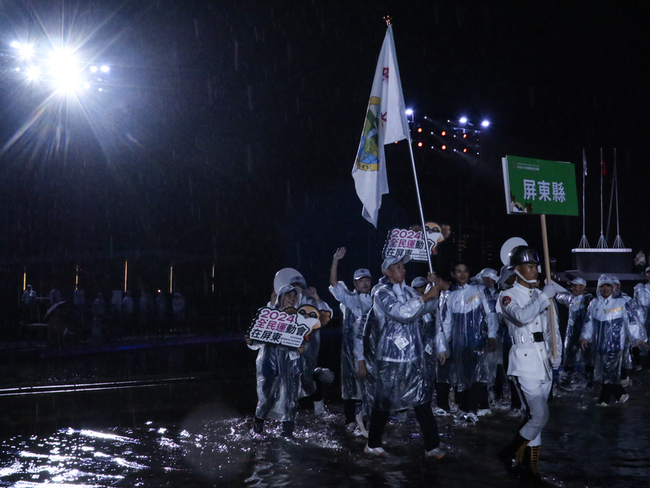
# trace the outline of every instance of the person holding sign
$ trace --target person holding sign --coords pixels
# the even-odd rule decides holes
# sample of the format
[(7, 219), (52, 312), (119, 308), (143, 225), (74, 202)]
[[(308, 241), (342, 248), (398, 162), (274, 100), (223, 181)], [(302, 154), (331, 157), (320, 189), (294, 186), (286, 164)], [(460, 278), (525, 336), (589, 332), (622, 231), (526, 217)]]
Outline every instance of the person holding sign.
[(420, 334), (420, 323), (424, 315), (432, 312), (437, 304), (438, 289), (432, 286), (422, 297), (404, 282), (406, 272), (404, 265), (411, 258), (390, 256), (385, 259), (381, 267), (384, 277), (372, 290), (373, 308), (369, 314), (366, 329), (372, 328), (376, 337), (373, 366), (374, 388), (368, 440), (364, 452), (377, 456), (387, 456), (386, 451), (382, 447), (382, 434), (391, 412), (413, 408), (423, 435), (426, 456), (440, 459), (446, 454), (440, 446), (437, 426), (431, 407), (431, 393), (424, 360), (424, 348)]
[[(531, 247), (520, 245), (512, 249), (509, 256), (509, 265), (517, 277), (513, 287), (501, 293), (497, 306), (507, 325), (513, 344), (510, 350), (507, 374), (512, 378), (527, 413), (525, 421), (512, 442), (500, 452), (499, 457), (508, 473), (514, 476), (535, 482), (540, 480), (538, 465), (541, 432), (549, 418), (548, 398), (552, 387), (553, 369), (558, 368), (561, 362), (561, 340), (558, 322), (554, 322), (554, 331), (550, 330), (547, 308), (551, 305), (551, 299), (563, 288), (552, 282), (544, 287), (543, 291), (537, 288), (539, 259), (537, 252)], [(557, 357), (553, 357), (550, 345), (551, 334), (555, 334), (558, 351)]]
[[(300, 394), (301, 398), (306, 397), (308, 401), (313, 401), (314, 413), (321, 416), (324, 412), (324, 403), (315, 372), (317, 366), (320, 347), (320, 329), (316, 329), (310, 336), (310, 340), (305, 344), (304, 353), (302, 354), (303, 368), (301, 379), (301, 386), (302, 390)], [(290, 279), (290, 284), (299, 289), (301, 297), (299, 301), (299, 305), (310, 305), (316, 308), (319, 312), (320, 322), (320, 326), (323, 326), (331, 319), (332, 311), (331, 307), (319, 297), (316, 288), (307, 286), (306, 281), (302, 274), (299, 273)]]
[[(293, 437), (302, 368), (301, 354), (303, 350), (302, 346), (295, 348), (269, 342), (255, 341), (247, 333), (245, 339), (249, 348), (258, 351), (256, 362), (257, 392), (258, 399), (253, 426), (253, 431), (258, 434), (262, 434), (264, 421), (268, 419), (278, 420), (282, 422), (282, 437)], [(295, 312), (294, 308), (298, 303), (300, 298), (299, 289), (289, 285), (284, 285), (277, 293), (277, 297), (273, 306), (274, 310)]]
[[(330, 272), (330, 292), (340, 303), (340, 307), (343, 314), (341, 356), (341, 395), (344, 402), (344, 409), (345, 423), (348, 431), (353, 431), (356, 425), (356, 403), (362, 400), (362, 386), (361, 382), (367, 373), (361, 338), (362, 333), (359, 329), (363, 326), (362, 320), (372, 307), (372, 300), (369, 293), (372, 286), (372, 278), (368, 269), (360, 268), (354, 272), (354, 291), (350, 291), (343, 281), (338, 281), (338, 262), (345, 256), (346, 248), (341, 246), (334, 254)], [(360, 429), (364, 425), (360, 423)]]

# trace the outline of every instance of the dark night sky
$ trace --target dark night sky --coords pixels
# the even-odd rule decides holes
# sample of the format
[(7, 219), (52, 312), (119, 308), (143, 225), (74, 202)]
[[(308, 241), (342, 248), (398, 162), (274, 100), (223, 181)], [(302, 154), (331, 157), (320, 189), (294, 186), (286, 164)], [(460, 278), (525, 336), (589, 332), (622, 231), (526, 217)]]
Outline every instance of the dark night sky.
[[(126, 255), (150, 251), (215, 258), (233, 293), (250, 293), (255, 301), (268, 290), (275, 271), (284, 266), (296, 267), (324, 293), (330, 259), (337, 246), (344, 245), (350, 252), (341, 266), (342, 277), (363, 265), (377, 271), (384, 237), (391, 226), (407, 227), (419, 220), (406, 147), (391, 148), (388, 161), (390, 194), (385, 200), (376, 232), (362, 217), (350, 173), (359, 139), (379, 50), (385, 33), (384, 14), (391, 14), (405, 100), (418, 114), (440, 121), (466, 115), (475, 120), (486, 117), (493, 123), (483, 135), (483, 158), (479, 161), (450, 160), (427, 151), (416, 154), (426, 219), (449, 223), (455, 233), (445, 245), (442, 258), (456, 256), (461, 235), (468, 234), (462, 254), (476, 266), (500, 264), (485, 260), (487, 247), (497, 251), (505, 238), (518, 234), (539, 246), (539, 219), (505, 217), (500, 158), (507, 154), (580, 163), (584, 147), (589, 161), (587, 235), (594, 246), (599, 235), (598, 156), (600, 146), (611, 163), (614, 147), (618, 154), (622, 237), (628, 247), (637, 248), (650, 245), (646, 187), (650, 179), (646, 156), (649, 105), (646, 43), (648, 8), (645, 2), (545, 2), (532, 6), (524, 2), (480, 2), (415, 0), (410, 2), (336, 1), (273, 2), (239, 1), (66, 2), (63, 16), (60, 2), (24, 2), (13, 0), (0, 5), (0, 40), (4, 51), (15, 36), (60, 38), (62, 30), (69, 41), (86, 40), (78, 53), (89, 61), (106, 62), (112, 65), (110, 90), (69, 104), (65, 111), (52, 100), (34, 117), (47, 94), (24, 87), (12, 73), (0, 72), (0, 174), (3, 239), (0, 250), (6, 263), (20, 264), (36, 257), (104, 252), (111, 248)], [(581, 218), (549, 217), (551, 254), (568, 267), (570, 251), (581, 238)], [(29, 121), (35, 122), (10, 145), (13, 136)]]

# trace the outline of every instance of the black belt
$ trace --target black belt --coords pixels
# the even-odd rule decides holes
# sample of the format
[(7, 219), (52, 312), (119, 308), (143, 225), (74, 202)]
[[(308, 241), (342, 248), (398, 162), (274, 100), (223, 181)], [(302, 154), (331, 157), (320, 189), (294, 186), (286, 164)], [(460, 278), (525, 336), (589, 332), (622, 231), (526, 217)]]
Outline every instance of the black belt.
[(533, 332), (533, 338), (534, 342), (544, 342), (543, 332)]

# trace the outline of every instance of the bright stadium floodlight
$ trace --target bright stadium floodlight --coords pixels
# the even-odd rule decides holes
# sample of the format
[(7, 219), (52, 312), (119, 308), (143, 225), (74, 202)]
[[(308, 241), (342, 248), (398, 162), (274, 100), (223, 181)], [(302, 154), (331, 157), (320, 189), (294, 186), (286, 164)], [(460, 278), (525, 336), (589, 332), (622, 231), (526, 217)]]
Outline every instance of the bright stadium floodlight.
[(463, 125), (467, 123), (468, 121), (468, 119), (464, 116), (459, 119), (460, 124), (464, 124)]
[(481, 126), (484, 128), (485, 128), (489, 127), (490, 123), (488, 120), (484, 120), (481, 122)]
[(103, 73), (107, 73), (111, 70), (110, 69), (108, 66), (104, 65), (103, 66), (102, 65), (100, 69)]
[(79, 88), (82, 82), (76, 60), (72, 52), (68, 49), (55, 49), (49, 58), (50, 69), (49, 74), (56, 89), (62, 92), (69, 92)]
[(407, 108), (405, 112), (407, 116), (411, 116), (413, 114), (413, 110), (409, 108), (408, 110)]
[(92, 66), (91, 65), (90, 70), (92, 73), (96, 73), (98, 70), (97, 66)]
[(38, 81), (41, 77), (41, 71), (39, 67), (38, 66), (35, 66), (28, 68), (26, 72), (27, 79), (30, 81)]

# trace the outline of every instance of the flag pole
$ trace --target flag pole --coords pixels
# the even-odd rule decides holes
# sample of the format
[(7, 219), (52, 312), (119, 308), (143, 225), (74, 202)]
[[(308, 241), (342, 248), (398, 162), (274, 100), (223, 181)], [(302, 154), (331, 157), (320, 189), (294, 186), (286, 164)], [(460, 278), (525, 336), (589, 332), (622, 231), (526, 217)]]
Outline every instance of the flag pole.
[[(417, 198), (422, 230), (422, 237), (426, 251), (428, 265), (430, 273), (433, 273), (433, 269), (431, 257), (431, 253), (427, 237), (427, 229), (424, 216), (418, 180), (413, 151), (410, 125), (409, 123), (407, 134), (407, 139), (414, 178)], [(391, 26), (392, 20), (391, 15), (384, 16), (387, 26)]]
[(579, 248), (584, 249), (590, 248), (586, 235), (586, 217), (585, 194), (585, 183), (587, 172), (587, 166), (585, 149), (583, 147), (583, 153), (582, 190), (583, 190), (582, 197), (582, 211), (583, 215), (582, 236), (579, 246)]
[(431, 257), (431, 253), (429, 246), (427, 235), (427, 229), (424, 217), (418, 180), (414, 157), (410, 127), (409, 128), (408, 135), (408, 139), (409, 149), (413, 172), (418, 203), (419, 210), (422, 226), (422, 236), (425, 246), (428, 264), (430, 273), (433, 273), (433, 269)]

